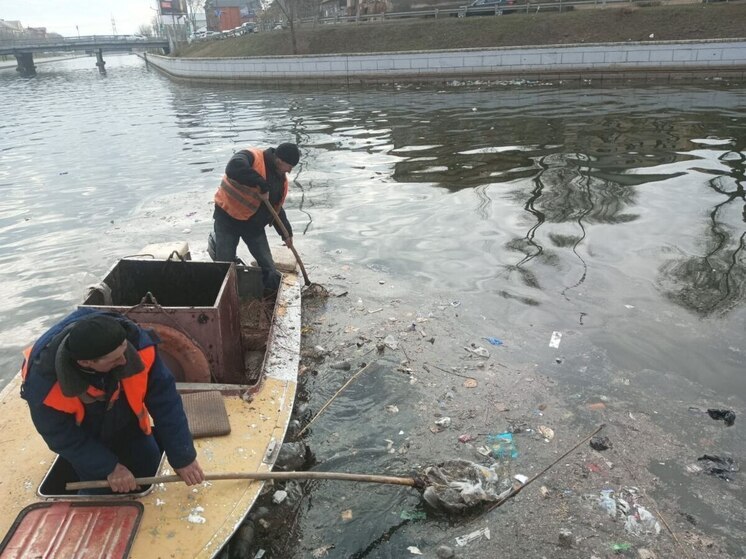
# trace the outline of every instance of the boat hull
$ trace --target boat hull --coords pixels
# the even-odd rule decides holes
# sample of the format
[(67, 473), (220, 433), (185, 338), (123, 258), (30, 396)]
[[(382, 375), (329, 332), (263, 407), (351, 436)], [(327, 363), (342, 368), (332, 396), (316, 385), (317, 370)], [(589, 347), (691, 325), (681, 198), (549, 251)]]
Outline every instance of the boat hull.
[[(288, 427), (295, 397), (300, 349), (300, 283), (296, 274), (286, 274), (277, 297), (274, 320), (269, 335), (261, 380), (249, 389), (236, 385), (204, 385), (203, 389), (220, 388), (231, 427), (230, 435), (195, 439), (199, 462), (206, 473), (247, 472), (271, 471)], [(263, 481), (209, 481), (197, 487), (188, 487), (183, 483), (157, 484), (146, 495), (136, 498), (144, 507), (139, 529), (134, 539), (129, 556), (136, 559), (171, 558), (213, 558), (236, 531), (259, 495)], [(23, 508), (36, 502), (62, 499), (39, 497), (38, 489), (55, 458), (33, 426), (26, 403), (20, 397), (21, 378), (19, 373), (0, 393), (0, 454), (3, 458), (0, 475), (0, 534), (6, 534)], [(157, 475), (173, 473), (165, 460)], [(134, 499), (129, 496), (113, 496), (109, 499)]]

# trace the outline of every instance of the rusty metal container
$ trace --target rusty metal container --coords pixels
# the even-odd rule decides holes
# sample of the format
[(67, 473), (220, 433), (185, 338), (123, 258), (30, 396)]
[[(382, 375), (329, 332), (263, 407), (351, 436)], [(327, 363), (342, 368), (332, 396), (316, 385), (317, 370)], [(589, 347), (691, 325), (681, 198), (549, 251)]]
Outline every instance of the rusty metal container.
[(159, 354), (172, 371), (177, 380), (183, 382), (212, 382), (238, 384), (245, 383), (243, 348), (241, 333), (236, 267), (233, 263), (168, 260), (146, 260), (122, 259), (110, 270), (99, 286), (91, 290), (81, 307), (121, 313), (142, 326), (155, 329), (164, 342), (159, 347)]

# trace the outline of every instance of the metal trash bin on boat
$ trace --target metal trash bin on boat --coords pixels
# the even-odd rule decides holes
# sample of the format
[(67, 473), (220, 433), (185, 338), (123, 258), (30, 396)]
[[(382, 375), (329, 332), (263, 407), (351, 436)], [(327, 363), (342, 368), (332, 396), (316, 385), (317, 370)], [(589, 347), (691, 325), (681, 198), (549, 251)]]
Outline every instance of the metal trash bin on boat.
[(213, 382), (235, 384), (245, 383), (244, 359), (239, 310), (239, 299), (236, 268), (234, 263), (169, 260), (148, 260), (122, 259), (110, 270), (100, 285), (89, 293), (81, 307), (121, 313), (146, 328), (153, 328), (162, 339), (159, 349), (159, 354), (179, 382)]

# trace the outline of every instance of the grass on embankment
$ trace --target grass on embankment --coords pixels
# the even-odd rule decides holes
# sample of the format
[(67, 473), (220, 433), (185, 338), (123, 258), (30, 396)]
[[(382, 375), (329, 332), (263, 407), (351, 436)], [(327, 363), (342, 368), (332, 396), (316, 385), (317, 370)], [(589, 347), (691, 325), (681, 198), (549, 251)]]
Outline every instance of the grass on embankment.
[[(746, 3), (718, 3), (634, 8), (630, 7), (578, 10), (562, 13), (514, 14), (463, 18), (447, 17), (432, 19), (323, 25), (306, 25), (297, 29), (298, 54), (356, 53), (556, 44), (637, 41), (660, 40), (731, 38), (746, 36)], [(184, 57), (237, 57), (293, 54), (289, 30), (249, 34), (242, 37), (209, 41), (187, 46), (175, 54)]]

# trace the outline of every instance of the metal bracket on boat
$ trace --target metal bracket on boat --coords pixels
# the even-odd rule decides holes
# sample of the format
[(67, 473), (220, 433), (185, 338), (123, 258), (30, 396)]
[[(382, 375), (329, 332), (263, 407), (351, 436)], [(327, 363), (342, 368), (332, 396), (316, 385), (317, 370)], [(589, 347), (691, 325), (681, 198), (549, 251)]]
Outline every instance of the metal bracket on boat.
[(278, 445), (276, 439), (272, 438), (269, 443), (265, 452), (265, 455), (262, 461), (267, 464), (274, 464), (275, 461), (280, 449), (281, 445)]
[(145, 296), (143, 296), (139, 304), (140, 305), (148, 305), (148, 304), (161, 308), (160, 304), (157, 301), (155, 297), (152, 293), (153, 292), (148, 291)]
[(167, 258), (166, 260), (169, 261), (178, 259), (182, 262), (186, 262), (186, 260), (183, 255), (178, 252), (180, 251), (174, 250), (173, 250)]

